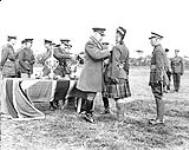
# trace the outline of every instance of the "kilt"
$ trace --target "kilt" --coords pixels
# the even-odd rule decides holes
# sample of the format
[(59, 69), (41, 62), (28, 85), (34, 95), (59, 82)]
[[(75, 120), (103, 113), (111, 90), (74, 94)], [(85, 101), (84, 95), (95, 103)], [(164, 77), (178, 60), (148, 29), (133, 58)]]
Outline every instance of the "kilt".
[(131, 93), (129, 84), (129, 80), (127, 79), (119, 79), (119, 83), (115, 84), (114, 82), (113, 84), (110, 78), (108, 82), (107, 80), (105, 83), (104, 91), (103, 92), (103, 96), (107, 98), (112, 98), (117, 99), (126, 98), (131, 96)]

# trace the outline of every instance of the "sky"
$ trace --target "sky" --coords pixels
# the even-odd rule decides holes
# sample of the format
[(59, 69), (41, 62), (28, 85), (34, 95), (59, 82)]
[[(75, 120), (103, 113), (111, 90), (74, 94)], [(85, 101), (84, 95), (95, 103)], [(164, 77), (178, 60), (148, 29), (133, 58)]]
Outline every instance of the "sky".
[(118, 26), (122, 26), (127, 29), (127, 34), (124, 40), (127, 47), (129, 48), (131, 57), (138, 57), (136, 50), (143, 50), (145, 55), (151, 54), (153, 48), (152, 48), (148, 39), (151, 32), (155, 32), (164, 36), (162, 42), (163, 48), (170, 48), (170, 56), (174, 55), (174, 49), (180, 49), (180, 54), (189, 56), (189, 18), (189, 12), (187, 0), (111, 0), (1, 0), (0, 5), (0, 46), (6, 43), (7, 35), (17, 35), (18, 40), (16, 48), (19, 48), (20, 42), (23, 38), (35, 38), (33, 48), (35, 54), (44, 52), (43, 39), (50, 39), (56, 42), (61, 38), (70, 38), (73, 46), (72, 52), (77, 53), (84, 51), (84, 47), (89, 38), (92, 33), (91, 27), (103, 27), (107, 28), (105, 40), (113, 44), (115, 43), (115, 31)]

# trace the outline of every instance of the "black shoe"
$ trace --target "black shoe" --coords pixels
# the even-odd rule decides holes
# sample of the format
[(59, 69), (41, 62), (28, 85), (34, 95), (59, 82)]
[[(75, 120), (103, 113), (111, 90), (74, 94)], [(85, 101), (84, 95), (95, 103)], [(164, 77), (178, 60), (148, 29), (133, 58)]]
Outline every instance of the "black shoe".
[(105, 109), (103, 113), (106, 114), (110, 114), (111, 113), (110, 109)]
[(154, 125), (163, 125), (164, 124), (163, 120), (157, 119), (151, 119), (150, 121), (149, 119), (149, 124)]
[(91, 113), (85, 113), (85, 116), (84, 117), (86, 121), (90, 123), (94, 123), (94, 121), (93, 117)]
[(58, 108), (58, 104), (57, 106), (52, 100), (50, 103), (50, 110), (54, 111), (55, 110)]

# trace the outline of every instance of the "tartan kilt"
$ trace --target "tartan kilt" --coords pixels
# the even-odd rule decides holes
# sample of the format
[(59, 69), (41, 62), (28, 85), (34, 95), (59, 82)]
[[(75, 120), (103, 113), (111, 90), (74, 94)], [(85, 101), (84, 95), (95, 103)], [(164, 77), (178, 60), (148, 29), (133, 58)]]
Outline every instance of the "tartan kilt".
[(129, 84), (129, 80), (127, 79), (119, 79), (119, 83), (115, 84), (116, 83), (112, 83), (112, 81), (109, 81), (111, 80), (110, 78), (108, 82), (105, 83), (103, 94), (104, 97), (109, 98), (119, 99), (129, 97), (131, 96), (131, 93)]

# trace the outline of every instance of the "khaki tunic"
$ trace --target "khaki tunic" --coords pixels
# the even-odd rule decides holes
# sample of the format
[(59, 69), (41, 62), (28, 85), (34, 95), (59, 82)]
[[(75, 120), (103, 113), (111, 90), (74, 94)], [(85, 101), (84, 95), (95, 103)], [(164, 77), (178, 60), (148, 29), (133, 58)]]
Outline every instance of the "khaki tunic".
[(183, 74), (184, 72), (184, 67), (183, 58), (179, 56), (177, 57), (175, 57), (171, 59), (171, 64), (172, 72), (175, 73), (179, 73)]
[(16, 72), (15, 55), (14, 49), (10, 44), (6, 44), (8, 45), (3, 46), (2, 50), (1, 55), (0, 67), (2, 68), (2, 75), (5, 77), (11, 77), (16, 76)]

